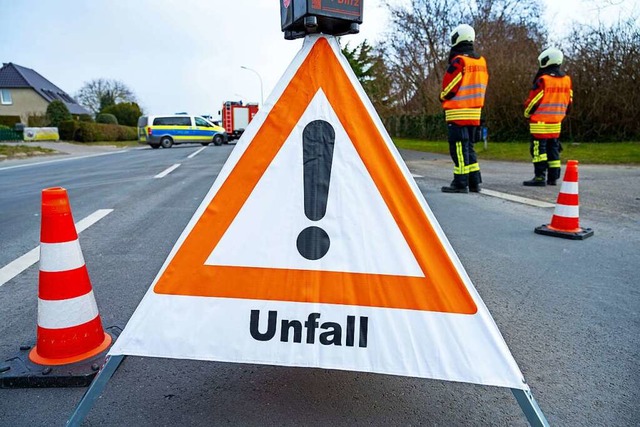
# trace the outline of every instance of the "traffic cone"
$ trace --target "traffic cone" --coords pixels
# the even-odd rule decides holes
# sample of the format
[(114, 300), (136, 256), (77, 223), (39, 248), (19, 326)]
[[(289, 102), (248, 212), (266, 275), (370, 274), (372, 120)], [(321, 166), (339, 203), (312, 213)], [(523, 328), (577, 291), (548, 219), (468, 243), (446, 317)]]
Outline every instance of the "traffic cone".
[(570, 159), (567, 163), (564, 177), (551, 222), (552, 223), (535, 228), (534, 233), (575, 240), (582, 240), (594, 235), (592, 228), (581, 228), (579, 224), (578, 166), (578, 161)]
[(42, 194), (42, 207), (37, 331), (37, 344), (29, 354), (29, 359), (36, 364), (45, 365), (64, 365), (78, 362), (92, 357), (104, 351), (111, 344), (112, 337), (104, 331), (75, 227), (66, 190), (62, 187), (43, 189)]

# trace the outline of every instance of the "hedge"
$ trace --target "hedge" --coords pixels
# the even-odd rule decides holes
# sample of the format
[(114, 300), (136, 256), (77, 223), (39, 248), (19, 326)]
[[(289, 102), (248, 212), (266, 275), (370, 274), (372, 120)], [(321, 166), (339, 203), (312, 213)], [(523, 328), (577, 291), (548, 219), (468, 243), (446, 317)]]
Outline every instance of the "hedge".
[(21, 120), (20, 116), (0, 115), (0, 125), (4, 125), (9, 127), (13, 129), (15, 124), (17, 123), (21, 123)]
[(104, 124), (88, 122), (70, 121), (65, 121), (60, 124), (59, 128), (60, 138), (67, 141), (71, 140), (81, 142), (108, 141), (129, 141), (137, 139), (137, 128), (110, 124)]
[(64, 141), (75, 141), (75, 134), (78, 128), (78, 124), (79, 122), (71, 120), (67, 120), (69, 121), (64, 121), (60, 123), (58, 127), (60, 139)]
[[(384, 124), (391, 137), (415, 139), (433, 141), (445, 141), (448, 139), (447, 130), (447, 126), (444, 113), (436, 115), (401, 115), (391, 116), (383, 118)], [(500, 121), (496, 119), (492, 120), (492, 116), (488, 115), (485, 125), (488, 129), (488, 139), (495, 142), (504, 141), (529, 141), (528, 123), (524, 120), (517, 121), (509, 126), (504, 125), (506, 120)], [(572, 127), (572, 120), (569, 118), (563, 122), (561, 139), (565, 141), (569, 141), (573, 140)]]
[(417, 115), (413, 116), (409, 115), (390, 116), (383, 120), (389, 134), (394, 137), (408, 138), (413, 139), (436, 140), (447, 140), (447, 129), (444, 114), (440, 115)]

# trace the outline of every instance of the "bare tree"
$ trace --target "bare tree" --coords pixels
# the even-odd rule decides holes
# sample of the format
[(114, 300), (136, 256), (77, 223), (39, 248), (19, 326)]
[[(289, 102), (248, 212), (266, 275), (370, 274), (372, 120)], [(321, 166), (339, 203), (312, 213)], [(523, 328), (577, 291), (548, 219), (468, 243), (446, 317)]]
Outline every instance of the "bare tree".
[(575, 26), (570, 37), (564, 43), (565, 56), (567, 60), (567, 70), (573, 79), (574, 93), (574, 104), (569, 119), (570, 129), (575, 139), (584, 140), (636, 140), (640, 137), (640, 114), (638, 108), (640, 104), (640, 92), (636, 89), (640, 78), (640, 27), (636, 19), (631, 18), (608, 26), (602, 23), (592, 26)]
[(79, 103), (87, 108), (95, 114), (99, 113), (106, 107), (122, 102), (136, 102), (136, 98), (132, 90), (122, 82), (117, 80), (111, 79), (99, 78), (84, 83), (82, 87), (75, 96)]
[(451, 0), (411, 0), (407, 6), (387, 3), (390, 12), (391, 26), (390, 38), (382, 45), (388, 66), (393, 76), (393, 94), (402, 112), (412, 114), (422, 114), (437, 111), (439, 103), (432, 89), (436, 88), (444, 72), (443, 62), (447, 56), (448, 50), (447, 40), (450, 30), (463, 20), (463, 12), (458, 2)]

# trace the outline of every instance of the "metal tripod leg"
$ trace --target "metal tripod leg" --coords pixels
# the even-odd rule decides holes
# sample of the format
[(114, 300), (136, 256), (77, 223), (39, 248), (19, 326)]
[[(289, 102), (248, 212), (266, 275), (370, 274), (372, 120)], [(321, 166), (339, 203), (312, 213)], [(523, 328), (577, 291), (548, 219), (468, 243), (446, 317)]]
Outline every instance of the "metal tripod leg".
[(534, 398), (530, 390), (512, 389), (511, 390), (525, 415), (529, 423), (533, 427), (549, 427), (549, 424), (540, 408)]
[(80, 426), (84, 419), (88, 414), (94, 403), (100, 396), (102, 392), (109, 380), (115, 372), (125, 356), (123, 355), (118, 355), (116, 356), (108, 356), (105, 364), (98, 373), (89, 387), (73, 413), (67, 422), (67, 426), (72, 427)]

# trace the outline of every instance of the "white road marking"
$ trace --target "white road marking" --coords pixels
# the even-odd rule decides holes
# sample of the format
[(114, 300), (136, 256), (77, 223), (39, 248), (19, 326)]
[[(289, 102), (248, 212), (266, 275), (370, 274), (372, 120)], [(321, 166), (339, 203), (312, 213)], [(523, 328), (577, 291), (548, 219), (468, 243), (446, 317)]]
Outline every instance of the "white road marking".
[(30, 163), (0, 168), (0, 171), (6, 170), (26, 167), (43, 165), (73, 160), (89, 158), (108, 155), (122, 153), (129, 151), (130, 150), (122, 150), (118, 151), (108, 152), (81, 156), (59, 159), (51, 160), (47, 161)]
[(162, 172), (153, 177), (157, 179), (159, 178), (162, 178), (166, 176), (179, 167), (182, 164), (175, 164), (173, 165)]
[(113, 209), (99, 209), (90, 215), (81, 220), (76, 223), (76, 229), (77, 233), (80, 233), (88, 228), (112, 212), (113, 212)]
[[(0, 287), (40, 260), (40, 247), (38, 246), (0, 269)], [(76, 230), (79, 233), (85, 230), (113, 211), (113, 209), (100, 209), (80, 221), (76, 223)]]
[(503, 199), (519, 203), (537, 207), (546, 208), (552, 208), (556, 205), (545, 202), (527, 198), (509, 194), (491, 190), (483, 188), (480, 194), (486, 195)]
[(412, 173), (412, 177), (417, 178), (424, 178), (424, 176)]
[(193, 153), (188, 156), (187, 159), (190, 159), (194, 157), (206, 148), (207, 147), (203, 147), (199, 149)]

